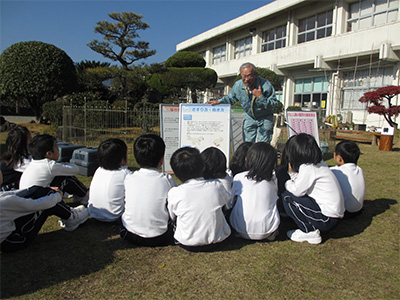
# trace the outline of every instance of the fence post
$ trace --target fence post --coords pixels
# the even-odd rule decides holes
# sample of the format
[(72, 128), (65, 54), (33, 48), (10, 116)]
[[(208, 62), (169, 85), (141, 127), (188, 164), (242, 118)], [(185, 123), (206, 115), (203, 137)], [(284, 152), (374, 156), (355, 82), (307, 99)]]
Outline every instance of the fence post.
[(127, 99), (125, 96), (125, 129), (124, 133), (126, 136), (127, 132), (127, 126), (128, 128), (127, 121), (127, 113), (128, 107), (127, 103)]
[(87, 124), (87, 112), (86, 101), (86, 97), (84, 97), (84, 142), (86, 147), (87, 143), (87, 138), (86, 140), (87, 130), (86, 128)]

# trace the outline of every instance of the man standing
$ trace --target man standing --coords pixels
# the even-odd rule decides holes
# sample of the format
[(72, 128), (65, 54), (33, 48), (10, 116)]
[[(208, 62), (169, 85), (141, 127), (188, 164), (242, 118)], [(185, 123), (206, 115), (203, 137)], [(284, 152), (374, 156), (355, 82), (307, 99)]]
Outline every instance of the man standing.
[(220, 103), (233, 105), (235, 102), (239, 101), (245, 112), (245, 115), (243, 123), (243, 140), (251, 142), (262, 141), (269, 143), (271, 141), (273, 132), (273, 110), (278, 101), (275, 95), (275, 91), (271, 83), (267, 80), (259, 77), (255, 66), (250, 63), (244, 63), (240, 68), (240, 74), (242, 79), (237, 81), (234, 85), (230, 94), (225, 96), (218, 100), (212, 100), (207, 103), (210, 104), (215, 105)]

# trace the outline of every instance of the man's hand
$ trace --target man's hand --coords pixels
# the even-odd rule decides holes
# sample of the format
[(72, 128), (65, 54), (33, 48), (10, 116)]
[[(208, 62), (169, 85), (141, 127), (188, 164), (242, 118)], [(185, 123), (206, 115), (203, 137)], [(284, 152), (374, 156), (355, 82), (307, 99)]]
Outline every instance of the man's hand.
[(262, 94), (262, 89), (260, 84), (258, 88), (259, 89), (254, 89), (252, 90), (252, 94), (257, 98), (261, 96)]
[(208, 104), (215, 105), (220, 104), (218, 100), (211, 100), (206, 103)]

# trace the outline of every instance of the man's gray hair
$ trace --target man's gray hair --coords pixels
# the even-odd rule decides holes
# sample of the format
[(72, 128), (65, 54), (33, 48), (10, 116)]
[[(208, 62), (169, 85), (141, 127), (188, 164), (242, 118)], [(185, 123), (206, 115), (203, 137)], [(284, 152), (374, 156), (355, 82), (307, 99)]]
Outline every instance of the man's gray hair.
[(247, 68), (252, 67), (253, 71), (252, 73), (257, 76), (258, 74), (257, 70), (255, 65), (249, 62), (245, 62), (247, 63), (243, 63), (240, 67), (239, 72), (240, 75), (242, 69), (245, 68)]

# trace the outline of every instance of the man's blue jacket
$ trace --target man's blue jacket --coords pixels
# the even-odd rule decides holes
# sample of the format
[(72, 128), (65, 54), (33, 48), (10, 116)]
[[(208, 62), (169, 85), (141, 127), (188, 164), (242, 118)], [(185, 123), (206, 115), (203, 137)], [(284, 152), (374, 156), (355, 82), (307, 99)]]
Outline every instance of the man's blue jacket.
[(256, 119), (264, 119), (265, 117), (272, 116), (274, 107), (278, 101), (275, 95), (275, 91), (272, 85), (268, 80), (258, 77), (257, 78), (255, 85), (252, 89), (257, 89), (260, 85), (262, 89), (262, 95), (257, 98), (253, 97), (247, 93), (246, 88), (242, 80), (238, 80), (234, 85), (230, 94), (223, 97), (218, 101), (221, 103), (228, 104), (232, 105), (238, 101), (240, 102), (243, 109), (251, 118)]

